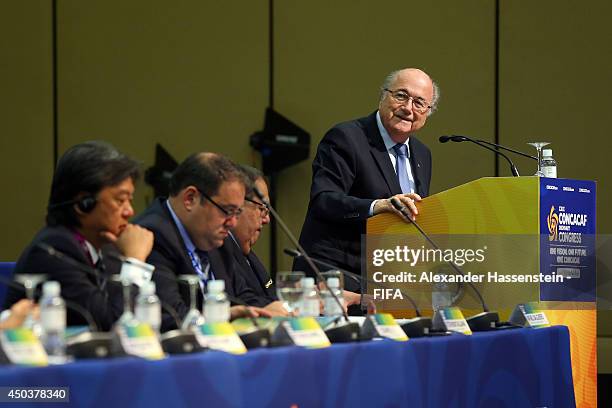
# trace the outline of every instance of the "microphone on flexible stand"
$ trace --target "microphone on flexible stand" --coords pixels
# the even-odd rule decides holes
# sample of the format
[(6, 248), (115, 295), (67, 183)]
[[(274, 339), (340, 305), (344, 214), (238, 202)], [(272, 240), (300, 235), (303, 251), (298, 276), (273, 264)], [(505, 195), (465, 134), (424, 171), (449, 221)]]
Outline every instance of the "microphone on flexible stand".
[[(41, 249), (51, 256), (61, 260), (61, 261), (97, 278), (103, 277), (99, 270), (93, 267), (81, 263), (75, 260), (71, 257), (56, 249), (50, 245), (41, 242), (37, 244), (37, 247)], [(168, 312), (176, 323), (180, 326), (180, 319), (173, 307), (160, 301), (162, 308)], [(129, 259), (121, 255), (109, 252), (105, 255), (111, 258), (134, 265)], [(110, 282), (117, 283), (111, 279)]]
[[(245, 318), (250, 320), (254, 327), (252, 330), (244, 333), (238, 333), (240, 338), (246, 347), (250, 349), (262, 347), (266, 347), (272, 344), (272, 342), (270, 330), (260, 325), (255, 317), (250, 314)], [(229, 300), (242, 306), (249, 308), (250, 306), (240, 298), (228, 296)]]
[[(193, 333), (188, 330), (181, 329), (181, 321), (174, 309), (168, 305), (168, 310), (172, 310), (171, 314), (174, 318), (177, 325), (177, 329), (166, 332), (161, 335), (163, 349), (172, 354), (179, 354), (205, 350), (200, 346), (195, 349), (190, 349), (191, 342), (185, 343), (185, 333), (189, 333), (187, 337), (190, 341)], [(248, 349), (260, 347), (267, 347), (270, 343), (270, 334), (269, 329), (261, 328), (255, 317), (249, 314), (247, 317), (252, 323), (255, 328), (248, 332), (238, 335)], [(158, 271), (158, 276), (179, 284), (187, 284), (184, 280), (178, 279), (173, 275)], [(250, 306), (241, 299), (226, 294), (227, 298), (232, 302), (248, 308)], [(110, 253), (111, 257), (124, 262), (130, 262), (129, 259), (120, 254)], [(170, 348), (172, 352), (165, 350)]]
[(342, 342), (355, 341), (359, 340), (360, 330), (359, 324), (350, 322), (348, 315), (339, 299), (334, 292), (330, 289), (320, 271), (311, 258), (306, 252), (296, 238), (291, 232), (280, 216), (257, 187), (253, 186), (254, 192), (258, 197), (268, 208), (270, 212), (276, 220), (278, 224), (294, 246), (302, 253), (305, 260), (329, 293), (330, 293), (335, 302), (343, 312), (343, 317), (345, 321), (344, 325), (325, 330), (327, 336), (331, 342)]
[[(238, 333), (239, 337), (247, 348), (248, 349), (252, 349), (262, 347), (266, 347), (272, 344), (271, 334), (269, 330), (259, 324), (256, 318), (249, 313), (246, 317), (253, 325), (253, 329), (247, 332), (242, 333)], [(226, 294), (227, 298), (232, 302), (245, 307), (248, 309), (250, 306), (240, 298), (232, 296)]]
[[(247, 318), (253, 323), (254, 329), (244, 333), (238, 334), (245, 346), (249, 349), (260, 347), (267, 347), (270, 343), (270, 333), (268, 329), (262, 328), (253, 316), (249, 314)], [(193, 334), (190, 330), (182, 329), (182, 325), (177, 313), (173, 312), (176, 316), (176, 322), (178, 330), (173, 330), (166, 332), (161, 335), (163, 341), (170, 343), (171, 341), (177, 345), (168, 347), (177, 350), (172, 353), (187, 353), (195, 351), (202, 351), (205, 349), (201, 346), (196, 350), (188, 350), (180, 351), (182, 344), (181, 335), (184, 333), (190, 333), (189, 339)], [(158, 269), (156, 272), (158, 276), (174, 283), (190, 285), (189, 283), (180, 278), (175, 277), (173, 274), (164, 272)], [(248, 308), (249, 306), (243, 300), (226, 294), (227, 298), (232, 302)], [(193, 277), (196, 281), (200, 279), (194, 274), (192, 275), (181, 275)], [(124, 258), (120, 255), (114, 254), (111, 256), (119, 259)]]
[[(104, 358), (112, 355), (112, 336), (108, 333), (100, 331), (92, 315), (88, 310), (72, 300), (63, 299), (67, 309), (70, 309), (83, 317), (87, 324), (90, 330), (78, 334), (72, 335), (66, 338), (66, 353), (77, 358)], [(18, 290), (26, 292), (23, 284), (0, 275), (0, 282), (1, 282)]]
[[(77, 303), (67, 299), (63, 299), (66, 307), (74, 311), (78, 314), (82, 316), (87, 323), (87, 325), (91, 331), (97, 332), (99, 330), (97, 325), (91, 314), (88, 310)], [(0, 275), (0, 282), (6, 285), (14, 288), (25, 293), (25, 287), (23, 284), (10, 279), (4, 276)]]
[[(66, 353), (73, 356), (78, 359), (81, 358), (104, 358), (112, 355), (112, 335), (107, 332), (101, 332), (98, 327), (92, 315), (88, 310), (77, 303), (67, 299), (63, 299), (67, 308), (72, 310), (84, 318), (90, 330), (71, 336), (66, 339)], [(24, 285), (1, 276), (0, 281), (9, 285), (19, 290), (24, 290)], [(44, 250), (49, 254), (54, 253), (54, 257), (61, 259), (61, 256), (56, 255), (57, 251), (53, 248), (45, 244), (38, 244), (38, 247)], [(78, 264), (80, 263), (70, 259), (79, 265), (72, 265), (81, 270), (85, 270), (87, 266)]]
[(532, 159), (538, 161), (538, 157), (530, 155), (514, 149), (506, 147), (502, 145), (479, 139), (476, 139), (477, 142), (482, 143), (504, 150), (517, 154), (524, 157)]
[[(446, 332), (438, 332), (432, 330), (432, 319), (428, 317), (423, 317), (416, 303), (412, 297), (400, 290), (403, 297), (407, 298), (412, 305), (415, 311), (416, 317), (408, 320), (401, 324), (400, 326), (408, 337), (420, 337), (435, 334), (433, 335), (446, 334)], [(324, 267), (338, 270), (345, 276), (360, 284), (364, 280), (368, 283), (383, 288), (387, 288), (387, 286), (375, 281), (368, 279), (356, 274), (338, 267), (330, 263), (311, 257), (314, 262)], [(303, 254), (298, 251), (293, 249), (285, 248), (284, 251), (286, 254), (295, 258), (303, 257)]]
[(452, 135), (454, 136), (440, 136), (439, 139), (440, 143), (445, 143), (449, 141), (457, 142), (461, 142), (468, 141), (480, 146), (497, 154), (505, 158), (509, 162), (511, 173), (512, 171), (513, 176), (518, 177), (519, 175), (518, 169), (516, 167), (509, 157), (503, 153), (490, 147), (483, 143), (474, 139), (464, 136)]
[[(164, 351), (170, 354), (181, 354), (194, 352), (203, 350), (197, 341), (194, 334), (188, 331), (180, 330), (181, 321), (176, 311), (172, 306), (160, 300), (161, 307), (173, 318), (179, 329), (169, 331), (160, 335), (160, 342)], [(68, 340), (68, 347), (72, 347), (77, 358), (105, 357), (105, 355), (89, 355), (90, 351), (90, 347), (89, 343), (97, 340), (97, 337), (102, 337), (104, 341), (108, 341), (108, 350), (111, 350), (113, 339), (112, 333), (106, 332), (99, 332), (95, 333), (87, 332), (74, 337), (73, 341)], [(38, 243), (37, 247), (44, 251), (49, 255), (86, 273), (99, 278), (103, 276), (97, 269), (79, 262), (69, 256), (49, 245), (44, 243)], [(112, 253), (107, 253), (106, 255), (117, 260), (130, 262), (124, 256)], [(109, 279), (110, 283), (119, 283)]]
[[(500, 324), (498, 312), (493, 311), (489, 311), (488, 307), (485, 302), (481, 294), (473, 284), (474, 283), (467, 281), (468, 284), (476, 294), (482, 306), (483, 312), (470, 317), (466, 319), (469, 326), (472, 331), (484, 331), (493, 329), (498, 327)], [(392, 197), (390, 201), (395, 209), (402, 213), (402, 215), (412, 223), (423, 237), (427, 240), (430, 245), (437, 250), (441, 250), (439, 247), (412, 218), (412, 214), (408, 210), (396, 197)], [(445, 262), (455, 271), (459, 274), (465, 276), (465, 274), (454, 262), (449, 261)]]

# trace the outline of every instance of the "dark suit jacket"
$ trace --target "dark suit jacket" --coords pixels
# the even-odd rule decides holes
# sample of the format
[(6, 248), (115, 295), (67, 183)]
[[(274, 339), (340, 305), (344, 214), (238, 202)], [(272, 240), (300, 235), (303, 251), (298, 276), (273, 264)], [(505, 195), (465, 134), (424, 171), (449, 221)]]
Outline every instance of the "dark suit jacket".
[[(39, 231), (30, 244), (21, 255), (16, 264), (15, 274), (47, 274), (47, 280), (54, 280), (59, 282), (61, 286), (61, 295), (66, 301), (75, 303), (89, 311), (98, 326), (102, 330), (107, 331), (123, 312), (123, 299), (121, 286), (108, 281), (102, 290), (100, 277), (84, 272), (62, 260), (51, 256), (37, 247), (37, 243), (44, 243), (53, 247), (75, 261), (89, 268), (94, 268), (85, 251), (74, 236), (74, 232), (63, 226), (46, 227)], [(86, 325), (87, 323), (80, 313), (77, 313), (67, 305), (67, 325)], [(121, 264), (106, 257), (101, 261), (105, 264), (104, 272), (99, 272), (108, 276), (120, 272)], [(9, 307), (20, 299), (25, 298), (25, 292), (11, 287), (8, 292), (5, 306)]]
[[(167, 207), (165, 199), (157, 198), (152, 205), (136, 218), (133, 222), (153, 231), (155, 238), (153, 249), (146, 261), (156, 267), (152, 277), (156, 284), (157, 293), (162, 303), (171, 306), (177, 313), (181, 319), (188, 313), (190, 299), (189, 290), (186, 284), (181, 283), (177, 280), (179, 275), (188, 274), (196, 274), (186, 249), (185, 244)], [(235, 273), (233, 263), (227, 256), (217, 249), (208, 251), (210, 263), (215, 279), (221, 279), (225, 281), (226, 291), (230, 298), (238, 298), (249, 305), (262, 306), (261, 301), (249, 287), (241, 276)], [(162, 332), (176, 328), (176, 324), (168, 313), (164, 311), (162, 319)], [(201, 311), (203, 299), (202, 294), (198, 287), (197, 298), (197, 306)]]
[[(376, 111), (369, 116), (337, 125), (328, 131), (318, 146), (317, 153), (312, 165), (313, 176), (308, 210), (301, 233), (300, 242), (308, 254), (358, 274), (361, 274), (361, 237), (366, 231), (366, 221), (369, 215), (370, 206), (373, 200), (388, 198), (401, 192), (400, 185), (377, 125)], [(428, 148), (415, 137), (411, 136), (409, 142), (411, 168), (415, 179), (416, 192), (423, 197), (428, 195), (431, 175), (431, 154)], [(310, 271), (301, 259), (294, 262), (294, 270)], [(358, 291), (351, 280), (345, 280), (347, 290)]]
[(232, 237), (228, 236), (219, 251), (225, 252), (235, 265), (236, 272), (242, 275), (246, 283), (255, 293), (258, 297), (263, 298), (266, 304), (277, 300), (275, 285), (272, 283), (271, 278), (264, 266), (252, 250), (246, 257), (243, 253), (241, 249)]

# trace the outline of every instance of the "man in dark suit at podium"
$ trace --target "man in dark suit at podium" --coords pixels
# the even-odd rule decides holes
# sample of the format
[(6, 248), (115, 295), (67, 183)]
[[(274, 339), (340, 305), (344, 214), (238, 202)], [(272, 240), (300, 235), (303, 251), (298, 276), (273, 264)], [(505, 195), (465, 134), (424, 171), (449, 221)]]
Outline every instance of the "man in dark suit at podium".
[[(300, 237), (300, 241), (308, 254), (358, 274), (361, 274), (361, 237), (366, 231), (366, 221), (369, 217), (384, 212), (392, 212), (401, 215), (390, 203), (390, 197), (396, 197), (416, 216), (418, 212), (414, 202), (428, 195), (431, 175), (431, 154), (429, 149), (415, 137), (415, 133), (424, 126), (429, 115), (435, 110), (439, 94), (437, 86), (426, 73), (418, 69), (410, 68), (392, 72), (387, 76), (382, 86), (378, 110), (366, 117), (339, 124), (328, 131), (320, 143), (312, 166), (313, 174), (309, 206)], [(359, 293), (359, 285), (351, 280), (345, 280), (345, 289)], [(310, 270), (302, 259), (296, 259), (294, 270)]]

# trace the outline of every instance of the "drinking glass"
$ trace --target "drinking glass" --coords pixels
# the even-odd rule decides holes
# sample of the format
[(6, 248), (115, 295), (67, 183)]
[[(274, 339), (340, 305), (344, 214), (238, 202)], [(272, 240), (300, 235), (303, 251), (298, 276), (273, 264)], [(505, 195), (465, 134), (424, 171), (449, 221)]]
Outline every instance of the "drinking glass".
[(193, 330), (204, 324), (205, 320), (201, 312), (197, 308), (197, 291), (199, 288), (199, 278), (195, 275), (189, 274), (179, 275), (179, 280), (186, 283), (188, 285), (190, 293), (190, 307), (188, 312), (183, 320), (181, 327), (184, 330)]
[(528, 144), (536, 148), (537, 152), (538, 162), (537, 172), (534, 174), (535, 176), (544, 177), (544, 174), (541, 169), (542, 156), (541, 153), (543, 147), (551, 143), (547, 142), (530, 142)]
[(137, 323), (137, 320), (132, 310), (130, 289), (131, 285), (131, 281), (124, 277), (123, 279), (119, 274), (111, 275), (111, 280), (115, 282), (120, 282), (122, 286), (123, 296), (123, 311), (122, 315), (118, 318), (117, 324), (122, 325), (133, 325)]
[[(24, 286), (27, 299), (34, 303), (35, 291), (36, 287), (42, 282), (46, 280), (47, 276), (46, 274), (15, 274), (15, 280)], [(23, 323), (23, 327), (31, 329), (36, 336), (40, 336), (42, 333), (42, 327), (36, 318), (35, 320), (31, 310)]]
[(293, 313), (296, 311), (296, 307), (302, 298), (303, 293), (302, 280), (305, 276), (304, 272), (298, 272), (278, 272), (276, 279), (276, 289), (278, 297), (284, 304), (288, 312)]

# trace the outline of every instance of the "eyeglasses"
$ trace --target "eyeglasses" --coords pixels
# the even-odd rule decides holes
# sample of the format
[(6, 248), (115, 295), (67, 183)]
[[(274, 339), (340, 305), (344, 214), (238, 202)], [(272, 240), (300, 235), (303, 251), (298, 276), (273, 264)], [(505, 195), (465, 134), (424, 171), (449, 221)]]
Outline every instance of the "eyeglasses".
[(431, 107), (431, 105), (428, 105), (427, 101), (419, 97), (415, 97), (411, 96), (408, 92), (402, 89), (395, 90), (391, 90), (385, 87), (384, 90), (390, 93), (393, 98), (400, 104), (407, 105), (411, 100), (413, 105), (413, 109), (417, 112), (422, 114), (428, 111)]
[(262, 219), (270, 214), (270, 211), (268, 207), (263, 203), (247, 198), (244, 200), (252, 203), (255, 204), (260, 211), (261, 213)]
[(201, 190), (200, 189), (196, 187), (202, 196), (208, 200), (223, 213), (227, 218), (238, 217), (242, 214), (243, 210), (243, 208), (238, 208), (234, 207), (230, 208), (226, 208), (222, 206), (216, 202), (209, 196)]

